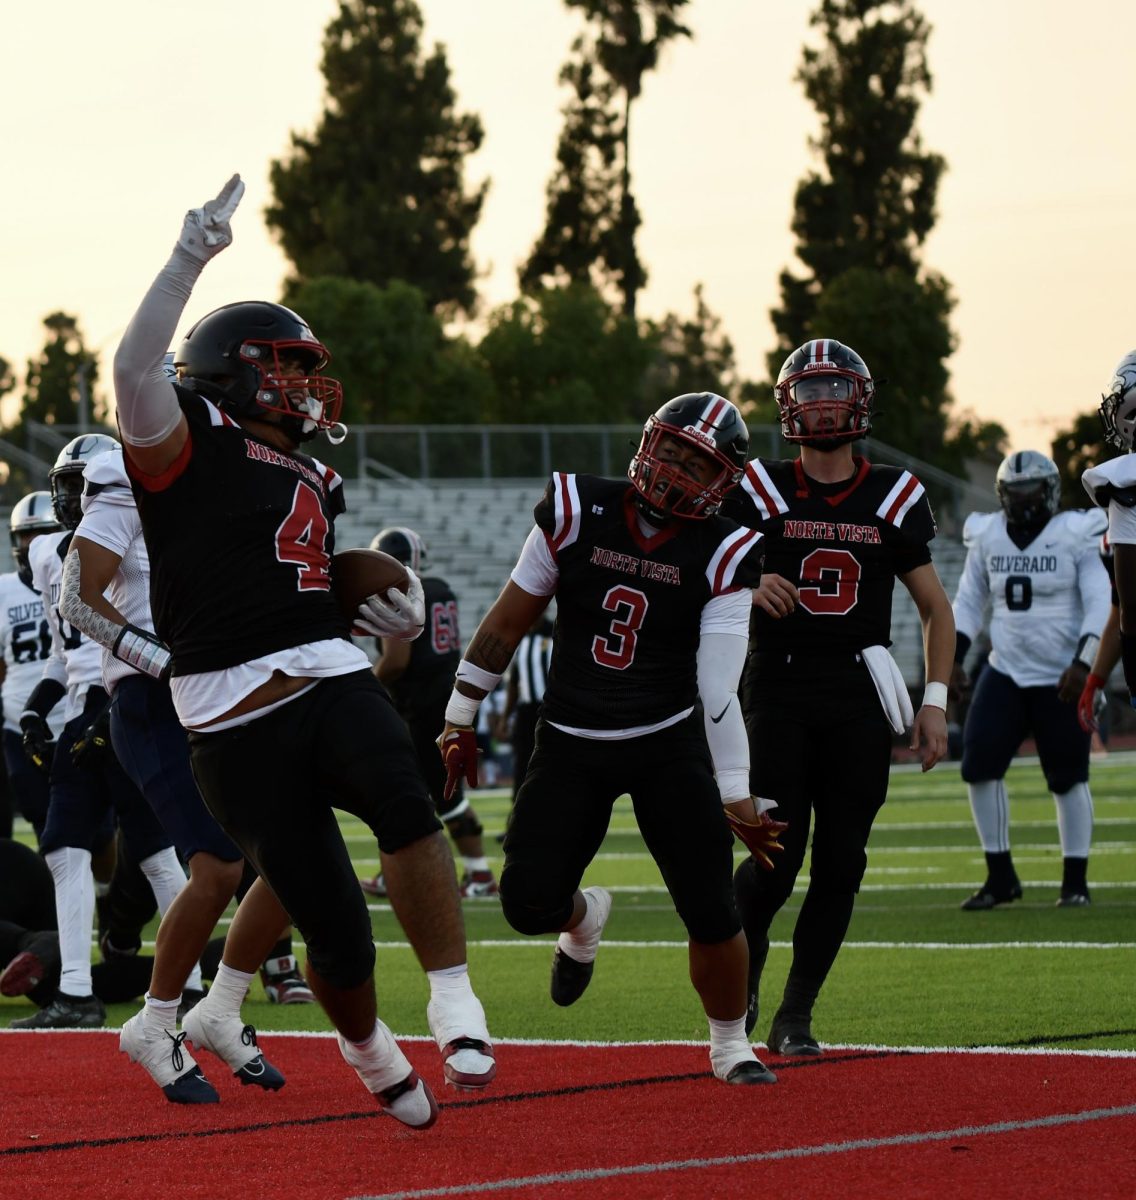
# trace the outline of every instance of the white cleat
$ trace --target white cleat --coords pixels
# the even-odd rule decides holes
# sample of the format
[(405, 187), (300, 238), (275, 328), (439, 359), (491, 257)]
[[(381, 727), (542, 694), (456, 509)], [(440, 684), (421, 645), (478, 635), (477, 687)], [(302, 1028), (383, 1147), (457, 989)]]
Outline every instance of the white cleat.
[(339, 1034), (338, 1041), (342, 1055), (376, 1099), (383, 1111), (411, 1129), (427, 1129), (435, 1123), (439, 1111), (437, 1103), (430, 1089), (414, 1070), (384, 1023), (377, 1020), (375, 1034), (369, 1046), (364, 1051)]
[(243, 1022), (239, 1016), (214, 1017), (207, 998), (191, 1009), (182, 1022), (186, 1037), (196, 1048), (206, 1050), (222, 1059), (243, 1085), (253, 1085), (268, 1090), (277, 1090), (284, 1086), (285, 1080), (282, 1074), (265, 1059), (258, 1046), (255, 1027)]
[(427, 1008), (428, 1024), (443, 1056), (443, 1071), (447, 1084), (461, 1090), (481, 1090), (492, 1082), (496, 1073), (496, 1063), (482, 1005), (476, 996), (471, 993), (464, 999), (445, 1006), (437, 998), (430, 1001)]
[(119, 1048), (132, 1061), (141, 1065), (158, 1085), (171, 1103), (188, 1104), (218, 1103), (219, 1095), (209, 1083), (191, 1054), (184, 1047), (185, 1033), (173, 1034), (158, 1026), (145, 1021), (145, 1010), (141, 1010), (124, 1024), (121, 1030)]

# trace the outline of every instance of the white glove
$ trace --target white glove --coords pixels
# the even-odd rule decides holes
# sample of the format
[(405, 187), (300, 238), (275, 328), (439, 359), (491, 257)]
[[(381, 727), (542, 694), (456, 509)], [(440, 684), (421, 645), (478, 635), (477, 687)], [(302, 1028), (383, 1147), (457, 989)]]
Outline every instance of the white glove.
[(413, 641), (422, 633), (425, 621), (424, 591), (420, 580), (408, 567), (409, 584), (405, 593), (393, 588), (388, 589), (386, 599), (377, 594), (369, 597), (359, 607), (353, 626), (377, 637), (391, 638), (402, 641)]
[(881, 644), (862, 649), (861, 655), (870, 673), (887, 720), (895, 733), (902, 734), (914, 721), (914, 713), (902, 674), (887, 648)]
[(186, 215), (177, 245), (203, 264), (231, 243), (232, 233), (229, 222), (240, 201), (245, 189), (245, 185), (238, 174), (234, 174), (215, 198), (206, 202), (202, 207), (189, 210)]

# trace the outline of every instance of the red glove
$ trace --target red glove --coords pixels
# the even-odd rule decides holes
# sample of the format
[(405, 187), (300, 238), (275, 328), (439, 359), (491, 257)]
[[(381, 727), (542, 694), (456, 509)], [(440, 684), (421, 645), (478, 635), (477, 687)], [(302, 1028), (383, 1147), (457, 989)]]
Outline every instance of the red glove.
[(439, 745), (447, 775), (444, 790), (444, 800), (450, 800), (460, 779), (464, 776), (466, 782), (469, 787), (476, 787), (478, 780), (477, 756), (479, 752), (477, 747), (476, 736), (472, 728), (454, 728), (443, 734), (439, 741)]
[(743, 843), (759, 866), (766, 870), (774, 870), (773, 860), (769, 857), (770, 853), (783, 852), (784, 848), (777, 839), (788, 827), (788, 823), (775, 820), (766, 812), (761, 813), (756, 822), (745, 821), (726, 808), (725, 814), (733, 832)]
[(1081, 728), (1086, 732), (1095, 732), (1100, 730), (1097, 716), (1101, 698), (1100, 694), (1105, 685), (1106, 681), (1098, 675), (1090, 673), (1087, 678), (1077, 704), (1077, 714)]

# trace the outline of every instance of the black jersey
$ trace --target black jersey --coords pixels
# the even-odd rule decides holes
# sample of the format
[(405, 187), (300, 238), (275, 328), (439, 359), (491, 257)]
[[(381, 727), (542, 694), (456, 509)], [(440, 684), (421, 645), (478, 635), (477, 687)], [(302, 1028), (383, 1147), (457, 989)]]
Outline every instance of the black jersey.
[(783, 576), (799, 588), (798, 607), (789, 615), (776, 620), (755, 606), (751, 620), (751, 651), (818, 655), (890, 644), (892, 594), (895, 578), (931, 561), (929, 544), (937, 531), (923, 485), (910, 472), (889, 466), (872, 465), (857, 456), (853, 479), (836, 484), (822, 484), (805, 476), (800, 460), (751, 460), (740, 485), (728, 495), (722, 511), (740, 523), (760, 529), (766, 541), (765, 571)]
[(462, 649), (458, 620), (458, 604), (455, 594), (445, 580), (435, 577), (424, 577), (421, 581), (424, 589), (426, 621), (423, 633), (410, 644), (410, 658), (404, 673), (388, 686), (399, 713), (408, 722), (443, 712), (450, 697)]
[(285, 453), (256, 438), (204, 397), (177, 385), (178, 399), (189, 426), (189, 438), (181, 454), (161, 477), (130, 475), (151, 565), (151, 602), (156, 632), (172, 649), (175, 676), (223, 669), (285, 649), (320, 640), (350, 636), (331, 591), (329, 565), (334, 549), (334, 519), (344, 508), (342, 481), (337, 473), (305, 454)]
[(533, 513), (559, 569), (555, 638), (544, 703), (544, 719), (565, 726), (590, 729), (623, 729), (656, 724), (693, 705), (697, 698), (696, 660), (702, 609), (713, 596), (758, 585), (761, 570), (762, 538), (757, 532), (720, 516), (676, 522), (649, 538), (641, 532), (633, 503), (634, 489), (625, 481), (556, 472)]

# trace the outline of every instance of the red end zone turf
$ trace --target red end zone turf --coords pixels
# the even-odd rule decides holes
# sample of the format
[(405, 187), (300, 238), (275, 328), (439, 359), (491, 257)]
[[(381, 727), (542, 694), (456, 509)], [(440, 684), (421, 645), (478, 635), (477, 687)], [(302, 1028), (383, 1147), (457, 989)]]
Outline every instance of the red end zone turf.
[(186, 1108), (167, 1104), (143, 1073), (118, 1053), (116, 1033), (0, 1034), (0, 1196), (5, 1200), (32, 1196), (247, 1199), (279, 1192), (292, 1198), (457, 1195), (645, 1200), (649, 1197), (897, 1197), (979, 1196), (1127, 1200), (1136, 1195), (1136, 1056), (831, 1051), (816, 1060), (770, 1061), (779, 1074), (778, 1085), (738, 1089), (711, 1080), (705, 1047), (663, 1044), (650, 1046), (500, 1045), (498, 1082), (484, 1094), (456, 1093), (442, 1086), (439, 1053), (429, 1041), (403, 1042), (411, 1061), (435, 1089), (443, 1109), (435, 1128), (417, 1135), (378, 1113), (330, 1038), (263, 1036), (260, 1045), (289, 1080), (275, 1095), (242, 1087), (206, 1055), (203, 1066), (223, 1097), (220, 1105)]

